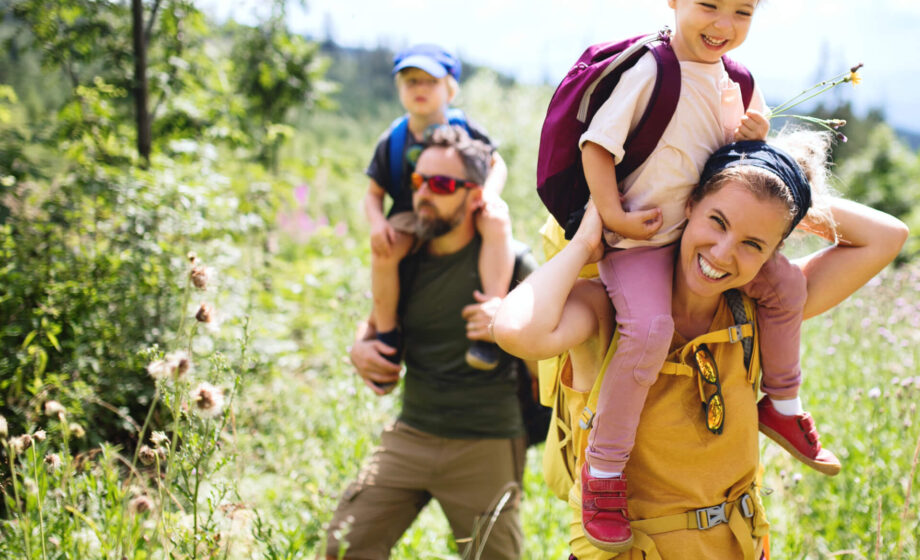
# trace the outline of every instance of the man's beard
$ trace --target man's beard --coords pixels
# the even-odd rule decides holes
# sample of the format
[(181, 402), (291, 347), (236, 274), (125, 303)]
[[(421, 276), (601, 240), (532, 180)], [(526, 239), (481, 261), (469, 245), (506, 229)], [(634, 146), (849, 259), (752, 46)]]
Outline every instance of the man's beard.
[(425, 242), (447, 234), (460, 224), (463, 220), (466, 212), (467, 200), (465, 199), (461, 205), (457, 208), (453, 214), (445, 218), (437, 214), (437, 209), (430, 203), (422, 202), (421, 205), (427, 205), (436, 214), (431, 217), (422, 216), (417, 214), (416, 229), (416, 236), (419, 241)]

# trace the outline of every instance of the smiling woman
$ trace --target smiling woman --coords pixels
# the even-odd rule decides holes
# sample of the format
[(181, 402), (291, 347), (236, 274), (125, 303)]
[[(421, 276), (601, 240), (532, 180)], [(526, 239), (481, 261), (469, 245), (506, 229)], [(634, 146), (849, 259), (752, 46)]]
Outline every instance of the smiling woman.
[[(634, 447), (624, 474), (630, 479), (630, 492), (621, 497), (635, 537), (632, 547), (615, 558), (762, 558), (768, 527), (759, 496), (758, 406), (756, 400), (759, 366), (758, 333), (734, 326), (739, 322), (729, 303), (738, 302), (736, 289), (751, 280), (779, 247), (797, 217), (802, 217), (801, 227), (818, 234), (835, 244), (797, 261), (807, 280), (806, 317), (820, 313), (842, 301), (892, 260), (907, 237), (907, 228), (893, 217), (852, 202), (828, 198), (824, 214), (814, 207), (805, 215), (799, 211), (802, 195), (783, 169), (751, 165), (752, 154), (730, 144), (719, 166), (730, 178), (715, 174), (693, 193), (687, 209), (688, 225), (680, 242), (673, 283), (672, 309), (675, 331), (667, 363), (652, 386), (640, 418)], [(581, 494), (587, 432), (594, 427), (592, 409), (586, 407), (617, 344), (615, 315), (603, 288), (596, 280), (577, 279), (581, 267), (602, 257), (601, 222), (592, 203), (574, 240), (507, 296), (495, 317), (494, 335), (505, 350), (532, 359), (554, 359), (541, 365), (541, 386), (547, 388), (543, 403), (555, 406), (556, 420), (548, 441), (558, 428), (562, 445), (547, 445), (544, 466), (549, 486), (572, 505), (571, 548), (577, 559), (610, 558), (611, 554), (593, 547), (583, 535), (582, 513), (597, 506), (592, 495), (604, 489), (587, 486), (589, 493)], [(821, 182), (824, 158), (813, 158), (828, 145), (822, 136), (803, 132), (786, 141), (815, 186)], [(753, 352), (747, 360), (741, 344), (733, 344), (739, 331), (753, 337)], [(776, 150), (761, 142), (756, 149), (771, 153)], [(770, 188), (763, 189), (763, 172), (769, 173)], [(828, 227), (827, 216), (833, 217), (837, 232)]]

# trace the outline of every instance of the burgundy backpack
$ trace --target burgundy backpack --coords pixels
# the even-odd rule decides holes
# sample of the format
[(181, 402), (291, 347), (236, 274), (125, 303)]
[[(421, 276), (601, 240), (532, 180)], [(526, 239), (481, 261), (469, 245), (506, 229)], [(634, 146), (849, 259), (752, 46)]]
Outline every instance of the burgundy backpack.
[[(563, 79), (551, 99), (541, 133), (537, 167), (537, 191), (544, 204), (566, 233), (566, 238), (571, 239), (578, 227), (590, 194), (584, 175), (578, 142), (597, 110), (608, 99), (623, 73), (630, 68), (649, 50), (655, 58), (658, 70), (650, 100), (637, 126), (625, 141), (625, 156), (615, 169), (620, 181), (634, 171), (651, 155), (674, 114), (680, 95), (680, 65), (670, 45), (670, 30), (665, 28), (657, 34), (638, 36), (621, 41), (596, 44), (588, 47)], [(745, 109), (749, 105), (753, 92), (754, 81), (747, 69), (726, 57), (722, 57), (727, 73), (740, 87)]]

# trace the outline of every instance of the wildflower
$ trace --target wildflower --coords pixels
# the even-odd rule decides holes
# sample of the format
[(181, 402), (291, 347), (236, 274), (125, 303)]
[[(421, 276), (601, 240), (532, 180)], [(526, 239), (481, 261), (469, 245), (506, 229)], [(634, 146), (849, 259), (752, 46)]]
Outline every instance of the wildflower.
[(801, 480), (802, 479), (802, 475), (799, 473), (795, 473), (792, 478), (794, 484), (798, 484)]
[(881, 390), (877, 387), (873, 387), (868, 391), (867, 396), (872, 399), (876, 399), (880, 397), (881, 395)]
[(52, 453), (45, 456), (44, 462), (50, 470), (56, 470), (60, 467), (62, 463), (61, 459), (59, 455), (54, 453)]
[(857, 72), (864, 64), (859, 63), (846, 72), (840, 74), (831, 79), (822, 81), (804, 90), (790, 99), (769, 111), (766, 117), (770, 119), (777, 117), (793, 118), (814, 124), (834, 133), (837, 140), (843, 143), (847, 141), (846, 136), (836, 131), (847, 123), (842, 119), (825, 119), (804, 115), (793, 114), (789, 113), (792, 108), (817, 96), (845, 82), (850, 82), (855, 85), (861, 82), (861, 78)]
[(206, 288), (211, 274), (211, 269), (200, 265), (193, 266), (189, 274), (192, 284), (197, 288), (202, 290)]
[(224, 405), (224, 397), (221, 389), (205, 382), (201, 384), (192, 391), (190, 396), (198, 411), (204, 418), (212, 418), (220, 414)]
[(81, 439), (85, 436), (85, 430), (80, 424), (76, 423), (69, 423), (68, 428), (69, 432), (74, 436)]
[(164, 432), (160, 431), (155, 431), (151, 434), (150, 439), (153, 444), (158, 447), (165, 444), (169, 444), (169, 439)]
[(189, 251), (186, 256), (189, 262), (190, 263), (194, 265), (197, 261), (197, 256), (195, 252), (193, 251)]
[(165, 378), (170, 374), (171, 368), (166, 360), (157, 360), (150, 363), (147, 367), (148, 374), (155, 379), (161, 379)]
[(28, 434), (24, 434), (10, 439), (10, 445), (12, 450), (14, 454), (20, 454), (29, 448), (32, 444), (32, 437)]
[(143, 465), (149, 465), (153, 464), (156, 460), (156, 451), (152, 448), (144, 444), (138, 451), (138, 457)]
[(848, 139), (843, 133), (838, 132), (834, 135), (838, 141), (842, 143), (847, 143)]
[(8, 425), (6, 420), (4, 416), (0, 415), (0, 438), (6, 438), (8, 435)]
[(213, 318), (213, 308), (206, 303), (201, 303), (199, 308), (195, 316), (196, 320), (203, 323), (210, 323)]
[(47, 416), (56, 416), (62, 422), (65, 418), (66, 414), (66, 410), (62, 404), (55, 400), (50, 400), (45, 402), (44, 407), (44, 411)]
[(42, 429), (38, 430), (32, 434), (32, 438), (37, 442), (43, 442), (46, 438), (46, 432)]
[(844, 81), (849, 81), (855, 86), (861, 83), (861, 76), (859, 76), (858, 71), (863, 65), (863, 63), (859, 63), (850, 69), (850, 73)]
[(153, 501), (147, 495), (139, 495), (131, 500), (129, 503), (129, 510), (134, 514), (144, 513), (153, 509)]
[(192, 363), (187, 352), (183, 351), (171, 352), (164, 357), (168, 365), (170, 374), (175, 377), (180, 377), (189, 372), (192, 368)]

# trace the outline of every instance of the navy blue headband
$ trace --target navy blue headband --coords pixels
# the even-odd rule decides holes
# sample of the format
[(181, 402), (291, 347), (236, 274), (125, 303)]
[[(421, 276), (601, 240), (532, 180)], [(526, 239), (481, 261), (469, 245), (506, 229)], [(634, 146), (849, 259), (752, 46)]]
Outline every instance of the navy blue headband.
[(748, 165), (766, 170), (776, 175), (790, 190), (795, 206), (794, 218), (789, 231), (793, 230), (804, 217), (811, 206), (811, 189), (808, 180), (795, 159), (785, 152), (762, 141), (739, 141), (722, 147), (710, 156), (700, 176), (700, 185), (704, 185), (716, 174), (724, 169), (740, 165)]

